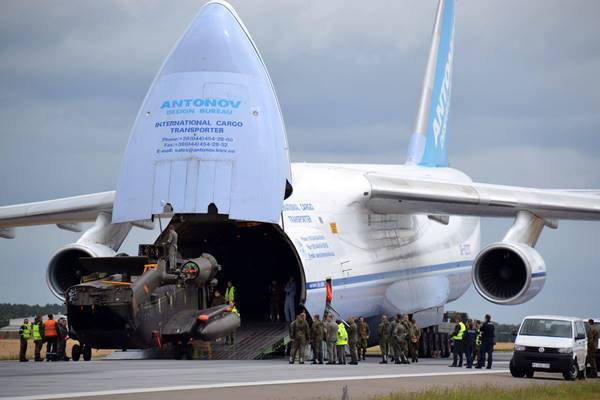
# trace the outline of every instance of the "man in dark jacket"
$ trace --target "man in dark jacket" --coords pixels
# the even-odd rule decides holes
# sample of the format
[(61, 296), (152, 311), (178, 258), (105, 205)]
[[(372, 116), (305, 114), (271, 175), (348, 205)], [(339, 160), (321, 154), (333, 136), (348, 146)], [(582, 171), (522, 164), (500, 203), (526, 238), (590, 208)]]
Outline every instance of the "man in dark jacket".
[(492, 365), (492, 356), (495, 338), (495, 328), (491, 321), (491, 317), (488, 313), (485, 316), (485, 321), (481, 327), (481, 344), (480, 353), (477, 366), (476, 365), (477, 370), (482, 368), (486, 360), (486, 354), (487, 356), (487, 369), (491, 369)]
[(215, 290), (211, 303), (211, 307), (215, 307), (220, 305), (224, 305), (225, 304), (225, 300), (223, 296), (220, 294), (219, 290)]
[(57, 361), (70, 361), (66, 354), (66, 345), (68, 337), (68, 330), (67, 323), (66, 319), (61, 317), (58, 321), (57, 326), (58, 339), (57, 350)]
[(467, 323), (467, 328), (466, 333), (464, 339), (464, 349), (466, 357), (466, 368), (472, 368), (473, 362), (473, 357), (475, 353), (476, 341), (477, 336), (477, 332), (475, 329), (473, 322), (470, 319)]
[(313, 351), (313, 359), (312, 364), (317, 364), (315, 363), (323, 364), (323, 349), (322, 345), (324, 337), (324, 327), (323, 323), (320, 318), (319, 314), (315, 314), (313, 318), (313, 323), (311, 329), (311, 344)]
[(268, 289), (269, 299), (269, 319), (272, 321), (279, 321), (280, 319), (281, 288), (279, 284), (276, 280), (272, 280), (272, 281), (269, 285)]

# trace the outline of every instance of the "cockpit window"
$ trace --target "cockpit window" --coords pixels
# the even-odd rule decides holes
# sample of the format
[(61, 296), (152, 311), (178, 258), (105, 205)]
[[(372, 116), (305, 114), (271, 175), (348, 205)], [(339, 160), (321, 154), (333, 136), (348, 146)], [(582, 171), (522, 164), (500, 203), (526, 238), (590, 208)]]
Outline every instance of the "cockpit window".
[(526, 319), (522, 325), (519, 333), (520, 335), (535, 336), (542, 336), (553, 337), (568, 338), (572, 338), (572, 325), (570, 321), (557, 320), (553, 319)]

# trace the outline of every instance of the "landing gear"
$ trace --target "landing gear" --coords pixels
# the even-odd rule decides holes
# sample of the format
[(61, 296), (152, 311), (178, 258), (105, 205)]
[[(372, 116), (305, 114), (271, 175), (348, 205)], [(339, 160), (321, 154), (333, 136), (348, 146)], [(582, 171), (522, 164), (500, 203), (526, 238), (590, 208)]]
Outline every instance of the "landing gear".
[(194, 348), (192, 343), (188, 341), (173, 343), (174, 357), (176, 360), (180, 360), (184, 358), (188, 360), (192, 360), (194, 355)]
[(186, 350), (185, 355), (187, 360), (193, 360), (194, 350), (192, 343), (188, 343), (186, 346)]
[(74, 344), (72, 348), (72, 351), (71, 356), (73, 361), (79, 361), (81, 354), (81, 346), (78, 344)]
[(86, 361), (90, 361), (92, 357), (92, 351), (91, 346), (87, 345), (83, 345), (83, 352), (82, 350), (83, 360)]

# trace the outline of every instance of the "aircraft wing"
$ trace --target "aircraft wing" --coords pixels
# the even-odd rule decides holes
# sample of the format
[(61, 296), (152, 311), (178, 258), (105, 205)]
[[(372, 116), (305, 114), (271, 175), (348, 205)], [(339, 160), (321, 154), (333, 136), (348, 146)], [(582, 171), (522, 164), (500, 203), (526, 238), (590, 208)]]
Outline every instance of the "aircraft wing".
[(99, 213), (103, 211), (112, 211), (115, 195), (114, 191), (104, 192), (44, 201), (13, 205), (0, 207), (0, 237), (9, 238), (15, 237), (12, 228), (16, 227), (49, 224), (75, 224), (81, 222), (89, 222), (94, 221)]
[(365, 175), (371, 186), (370, 197), (368, 201), (368, 207), (377, 212), (390, 213), (410, 213), (440, 215), (459, 215), (489, 217), (513, 217), (520, 211), (528, 211), (545, 220), (565, 219), (578, 220), (600, 220), (600, 191), (580, 190), (555, 190), (508, 186), (468, 182), (452, 182), (418, 179), (409, 179), (381, 174), (370, 173)]

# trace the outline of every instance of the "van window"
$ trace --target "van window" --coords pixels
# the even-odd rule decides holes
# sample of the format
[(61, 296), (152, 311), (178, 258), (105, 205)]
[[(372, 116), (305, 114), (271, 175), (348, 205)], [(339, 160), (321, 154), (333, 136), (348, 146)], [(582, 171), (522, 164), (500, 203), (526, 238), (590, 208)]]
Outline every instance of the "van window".
[(522, 325), (519, 333), (520, 335), (535, 336), (542, 336), (555, 337), (570, 338), (573, 336), (571, 322), (567, 321), (551, 319), (526, 319)]
[(584, 335), (585, 337), (586, 331), (585, 333), (585, 328), (582, 321), (576, 321), (575, 325), (576, 327), (576, 331), (577, 335)]

